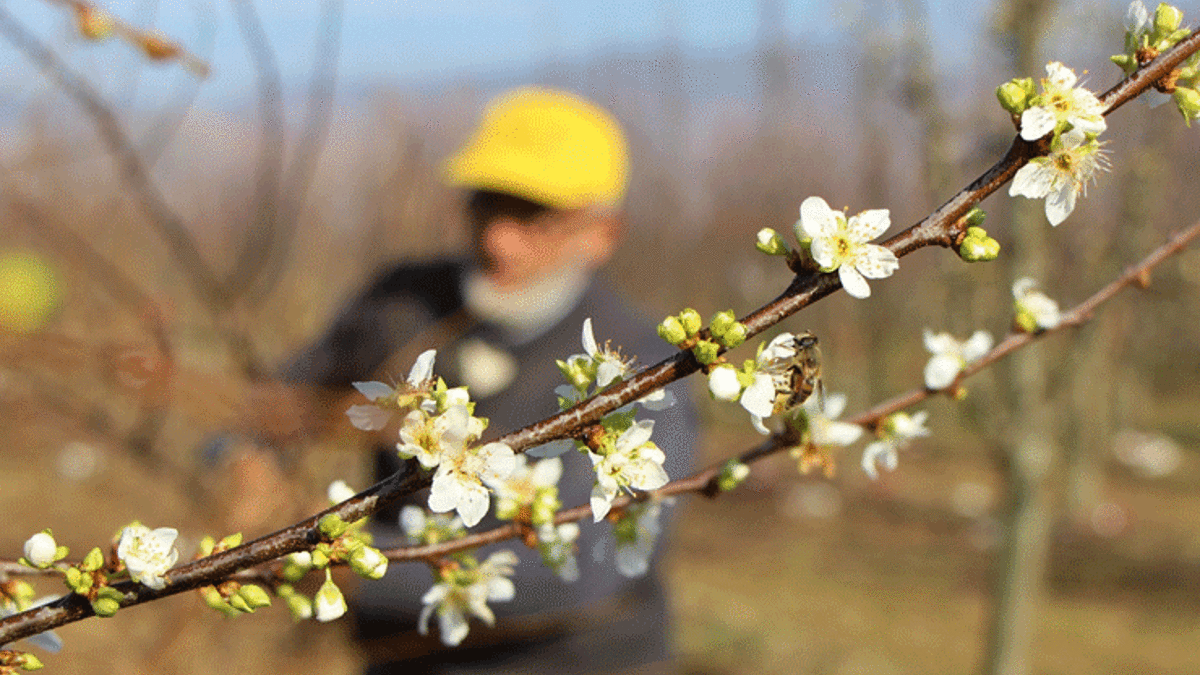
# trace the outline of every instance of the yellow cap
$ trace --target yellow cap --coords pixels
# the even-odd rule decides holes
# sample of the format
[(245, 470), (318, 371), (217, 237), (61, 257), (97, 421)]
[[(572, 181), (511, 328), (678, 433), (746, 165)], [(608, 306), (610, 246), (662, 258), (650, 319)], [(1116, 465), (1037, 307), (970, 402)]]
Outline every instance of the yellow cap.
[(445, 178), (452, 185), (503, 192), (555, 208), (567, 209), (591, 206), (618, 206), (624, 198), (629, 170), (627, 143), (617, 122), (608, 112), (581, 97), (559, 90), (525, 86), (498, 97), (489, 104), (475, 133), (463, 148), (445, 163)]

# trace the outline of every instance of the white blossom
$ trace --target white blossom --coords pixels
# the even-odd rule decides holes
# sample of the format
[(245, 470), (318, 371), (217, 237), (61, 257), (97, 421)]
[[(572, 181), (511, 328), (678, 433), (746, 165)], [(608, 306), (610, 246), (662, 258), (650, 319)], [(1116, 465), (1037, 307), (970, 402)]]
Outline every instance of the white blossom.
[(39, 532), (30, 537), (24, 544), (24, 556), (26, 561), (35, 567), (44, 568), (52, 564), (55, 560), (58, 546), (52, 535), (46, 532)]
[(991, 349), (994, 338), (987, 332), (982, 330), (976, 331), (967, 341), (959, 341), (948, 333), (935, 333), (925, 328), (924, 339), (926, 349), (933, 355), (925, 367), (924, 376), (926, 387), (932, 390), (939, 390), (948, 387), (965, 367), (977, 360)]
[(650, 420), (642, 420), (633, 424), (620, 435), (606, 455), (588, 452), (598, 479), (592, 490), (590, 501), (595, 522), (601, 520), (609, 511), (613, 501), (621, 489), (653, 490), (665, 485), (669, 479), (662, 465), (666, 456), (650, 439), (654, 423)]
[(1037, 104), (1025, 110), (1021, 117), (1021, 137), (1028, 141), (1036, 140), (1053, 131), (1060, 122), (1068, 122), (1075, 131), (1092, 135), (1104, 132), (1107, 125), (1103, 116), (1105, 105), (1089, 90), (1075, 86), (1077, 79), (1074, 71), (1057, 62), (1051, 62), (1046, 66), (1047, 76), (1041, 80), (1043, 93), (1033, 99)]
[[(440, 513), (456, 510), (466, 526), (471, 527), (477, 524), (487, 512), (489, 504), (489, 492), (482, 482), (500, 480), (511, 474), (516, 462), (514, 453), (507, 445), (500, 443), (489, 443), (481, 447), (469, 447), (464, 436), (457, 445), (447, 445), (438, 464), (438, 469), (434, 476), (428, 503), (431, 510)], [(459, 409), (463, 409), (460, 405), (451, 410)]]
[(333, 581), (329, 570), (326, 569), (326, 580), (319, 589), (314, 598), (314, 612), (316, 620), (322, 622), (328, 622), (341, 617), (348, 610), (343, 594), (338, 586)]
[(1061, 320), (1061, 315), (1057, 302), (1039, 291), (1037, 282), (1030, 278), (1024, 277), (1015, 281), (1012, 288), (1017, 323), (1029, 332), (1033, 332), (1051, 329), (1057, 327)]
[(433, 468), (439, 465), (445, 456), (458, 454), (471, 440), (479, 437), (484, 431), (484, 421), (469, 414), (467, 404), (455, 404), (439, 415), (432, 416), (423, 410), (413, 410), (406, 416), (399, 432), (400, 441), (397, 445), (399, 455), (405, 458), (416, 457), (424, 468)]
[(456, 646), (464, 640), (469, 631), (467, 619), (468, 613), (493, 626), (495, 617), (487, 602), (511, 601), (515, 595), (515, 588), (510, 578), (519, 559), (513, 552), (505, 550), (494, 553), (475, 570), (461, 570), (451, 573), (433, 586), (422, 598), (424, 606), (419, 618), (418, 628), (421, 635), (427, 634), (429, 620), (434, 613), (438, 615), (441, 641), (448, 646)]
[(614, 562), (619, 573), (626, 577), (634, 578), (644, 576), (648, 571), (656, 542), (661, 532), (659, 520), (662, 510), (662, 504), (656, 502), (629, 509), (619, 522), (614, 524), (615, 549)]
[(153, 530), (136, 523), (124, 528), (117, 549), (117, 555), (129, 572), (131, 579), (155, 590), (162, 590), (166, 585), (165, 574), (176, 563), (179, 554), (174, 544), (179, 532), (175, 529), (164, 527)]
[(814, 445), (822, 447), (844, 447), (856, 442), (863, 432), (862, 426), (835, 420), (845, 409), (848, 397), (839, 393), (830, 393), (823, 396), (813, 396), (807, 399), (802, 406), (808, 422), (809, 439)]
[(838, 271), (840, 281), (849, 295), (858, 298), (870, 297), (870, 288), (865, 279), (884, 278), (894, 273), (899, 265), (897, 257), (885, 247), (868, 243), (886, 231), (890, 225), (890, 215), (887, 209), (867, 210), (847, 219), (843, 211), (834, 211), (821, 197), (809, 197), (800, 206), (801, 219), (797, 224), (797, 238), (802, 241), (811, 240), (811, 255), (823, 272)]
[(533, 504), (540, 492), (555, 488), (562, 474), (563, 467), (562, 460), (558, 458), (546, 459), (529, 464), (524, 454), (515, 456), (513, 468), (509, 475), (500, 479), (490, 478), (484, 480), (496, 495), (496, 511), (500, 518), (510, 519), (523, 508)]
[(898, 452), (917, 438), (931, 435), (926, 425), (927, 412), (922, 411), (911, 415), (904, 412), (897, 412), (887, 418), (881, 426), (881, 437), (865, 447), (861, 461), (864, 472), (873, 480), (878, 479), (877, 466), (882, 466), (889, 471), (894, 470), (898, 464)]
[(1009, 191), (1010, 196), (1022, 196), (1032, 199), (1046, 198), (1045, 213), (1050, 223), (1055, 226), (1065, 220), (1073, 210), (1078, 196), (1086, 193), (1087, 185), (1095, 180), (1097, 170), (1107, 170), (1108, 164), (1099, 143), (1076, 128), (1059, 136), (1052, 142), (1050, 155), (1033, 159), (1016, 173)]
[[(382, 401), (382, 404), (365, 404), (351, 406), (346, 413), (354, 427), (366, 431), (381, 430), (392, 418), (399, 393), (397, 389), (378, 381), (352, 382), (354, 387), (371, 401)], [(417, 390), (428, 386), (433, 377), (433, 367), (437, 350), (427, 350), (417, 357), (406, 381), (409, 389)], [(420, 404), (431, 413), (436, 411), (430, 405), (434, 401), (427, 399)]]

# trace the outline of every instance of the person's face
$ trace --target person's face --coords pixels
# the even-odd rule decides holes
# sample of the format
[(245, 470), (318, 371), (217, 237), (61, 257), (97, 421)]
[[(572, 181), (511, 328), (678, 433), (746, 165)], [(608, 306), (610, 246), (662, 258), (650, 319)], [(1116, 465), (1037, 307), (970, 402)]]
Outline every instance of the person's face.
[(513, 204), (504, 204), (501, 196), (501, 203), (490, 209), (474, 208), (476, 256), (482, 269), (491, 281), (502, 288), (516, 289), (544, 275), (571, 266), (580, 266), (590, 270), (600, 266), (610, 257), (615, 247), (619, 226), (618, 215), (590, 209), (561, 210), (541, 207), (519, 200)]

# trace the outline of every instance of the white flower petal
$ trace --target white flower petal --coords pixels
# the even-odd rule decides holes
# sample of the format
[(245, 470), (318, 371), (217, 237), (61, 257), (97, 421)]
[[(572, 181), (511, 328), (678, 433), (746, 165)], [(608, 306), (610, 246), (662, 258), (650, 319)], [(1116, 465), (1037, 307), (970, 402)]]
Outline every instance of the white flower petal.
[(1064, 181), (1058, 188), (1047, 195), (1045, 205), (1045, 213), (1052, 226), (1056, 226), (1065, 220), (1074, 210), (1076, 198), (1079, 189), (1077, 185)]
[(582, 344), (587, 354), (592, 357), (596, 356), (599, 352), (598, 346), (594, 336), (591, 318), (589, 317), (583, 321), (582, 336)]
[(626, 452), (637, 448), (649, 441), (652, 435), (654, 424), (654, 420), (640, 420), (632, 425), (619, 436), (616, 442), (616, 447), (618, 452)]
[(939, 354), (933, 356), (926, 365), (924, 372), (924, 380), (927, 388), (934, 390), (943, 389), (952, 384), (961, 369), (961, 360), (955, 356)]
[(374, 401), (380, 398), (384, 398), (395, 394), (395, 390), (391, 387), (381, 382), (372, 381), (366, 382), (355, 382), (351, 385), (365, 396), (369, 400)]
[(853, 267), (847, 265), (843, 265), (838, 268), (839, 278), (846, 292), (853, 297), (860, 299), (864, 299), (870, 296), (870, 288), (863, 276), (858, 270)]
[(993, 344), (993, 339), (990, 333), (982, 330), (978, 330), (971, 336), (963, 346), (962, 353), (963, 359), (970, 363), (976, 361), (990, 350)]
[(814, 438), (815, 444), (825, 446), (848, 446), (857, 441), (863, 432), (863, 428), (858, 425), (850, 423), (828, 420), (820, 426), (821, 430), (820, 438)]
[(890, 227), (890, 213), (888, 209), (872, 209), (863, 211), (848, 219), (847, 232), (850, 239), (858, 244), (871, 241), (878, 237)]
[(374, 431), (382, 429), (390, 420), (393, 416), (392, 412), (371, 404), (352, 405), (345, 413), (354, 427), (366, 431)]
[(604, 518), (611, 509), (611, 499), (602, 485), (597, 482), (593, 488), (590, 497), (590, 504), (593, 515), (594, 522), (598, 522)]
[(455, 608), (443, 608), (439, 613), (439, 620), (440, 638), (446, 646), (457, 646), (465, 639), (469, 632), (469, 626), (463, 613)]
[(768, 374), (757, 372), (751, 385), (746, 388), (740, 399), (741, 406), (752, 414), (762, 418), (770, 417), (774, 411), (774, 400), (776, 396), (774, 381)]
[(855, 258), (854, 266), (857, 271), (867, 278), (875, 279), (884, 278), (892, 275), (899, 267), (899, 260), (892, 251), (882, 246), (870, 244), (864, 244), (859, 249)]
[(1009, 196), (1021, 196), (1032, 199), (1039, 199), (1045, 197), (1053, 188), (1055, 180), (1057, 174), (1052, 169), (1048, 169), (1045, 160), (1035, 159), (1019, 169), (1012, 182), (1009, 192)]
[(881, 465), (889, 471), (894, 470), (898, 464), (898, 459), (896, 451), (893, 445), (885, 441), (877, 441), (868, 445), (864, 450), (861, 462), (864, 471), (873, 481), (878, 478), (876, 466)]
[(801, 222), (801, 229), (804, 235), (815, 240), (826, 237), (836, 232), (838, 228), (837, 213), (830, 208), (825, 200), (819, 197), (813, 196), (803, 201), (800, 208)]
[(531, 472), (531, 482), (538, 487), (547, 487), (556, 485), (561, 477), (563, 469), (562, 459), (554, 458), (537, 462), (534, 466)]
[(433, 367), (436, 355), (436, 350), (432, 349), (426, 351), (419, 355), (410, 371), (407, 381), (411, 386), (418, 386), (433, 378)]
[(1035, 106), (1023, 111), (1021, 118), (1021, 138), (1027, 141), (1033, 141), (1041, 138), (1052, 131), (1056, 125), (1057, 121), (1053, 112), (1041, 106)]

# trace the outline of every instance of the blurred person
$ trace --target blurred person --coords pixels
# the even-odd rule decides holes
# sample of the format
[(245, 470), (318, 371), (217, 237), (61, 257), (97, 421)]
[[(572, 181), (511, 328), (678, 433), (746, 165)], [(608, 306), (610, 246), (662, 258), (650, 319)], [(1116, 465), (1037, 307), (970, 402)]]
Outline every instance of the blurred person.
[[(362, 396), (342, 398), (356, 381), (400, 379), (424, 349), (438, 348), (434, 372), (451, 386), (468, 385), (477, 415), (491, 420), (484, 441), (559, 412), (553, 388), (565, 382), (554, 361), (580, 352), (583, 321), (591, 317), (599, 343), (608, 339), (647, 366), (669, 355), (672, 348), (656, 336), (653, 323), (638, 315), (597, 272), (612, 257), (624, 234), (623, 200), (629, 178), (626, 138), (612, 115), (590, 102), (564, 91), (529, 86), (493, 99), (466, 145), (445, 163), (444, 180), (464, 190), (473, 246), (467, 258), (398, 264), (375, 278), (341, 310), (326, 333), (282, 369), (285, 383), (313, 387), (343, 413), (348, 402), (366, 403)], [(515, 539), (477, 552), (481, 561), (493, 550), (508, 549), (519, 555), (513, 602), (488, 604), (498, 616), (493, 629), (472, 618), (468, 637), (459, 647), (443, 647), (434, 621), (427, 637), (416, 633), (422, 597), (434, 581), (425, 564), (394, 563), (382, 580), (361, 582), (351, 602), (356, 632), (372, 673), (617, 672), (637, 667), (639, 673), (669, 669), (666, 596), (653, 559), (648, 574), (632, 580), (617, 574), (610, 523), (584, 522), (578, 542), (579, 580), (568, 585), (542, 563), (538, 552)], [(648, 416), (656, 420), (654, 439), (668, 456), (665, 467), (671, 479), (682, 477), (689, 469), (695, 430), (694, 412), (680, 390), (675, 408)], [(568, 450), (559, 487), (564, 507), (587, 504), (595, 476), (587, 457)], [(373, 467), (377, 481), (405, 467), (396, 452), (395, 425), (380, 434)], [(378, 514), (373, 526), (378, 548), (404, 546), (398, 503)], [(489, 514), (474, 530), (488, 529), (499, 522)], [(412, 502), (424, 507), (423, 493)]]

